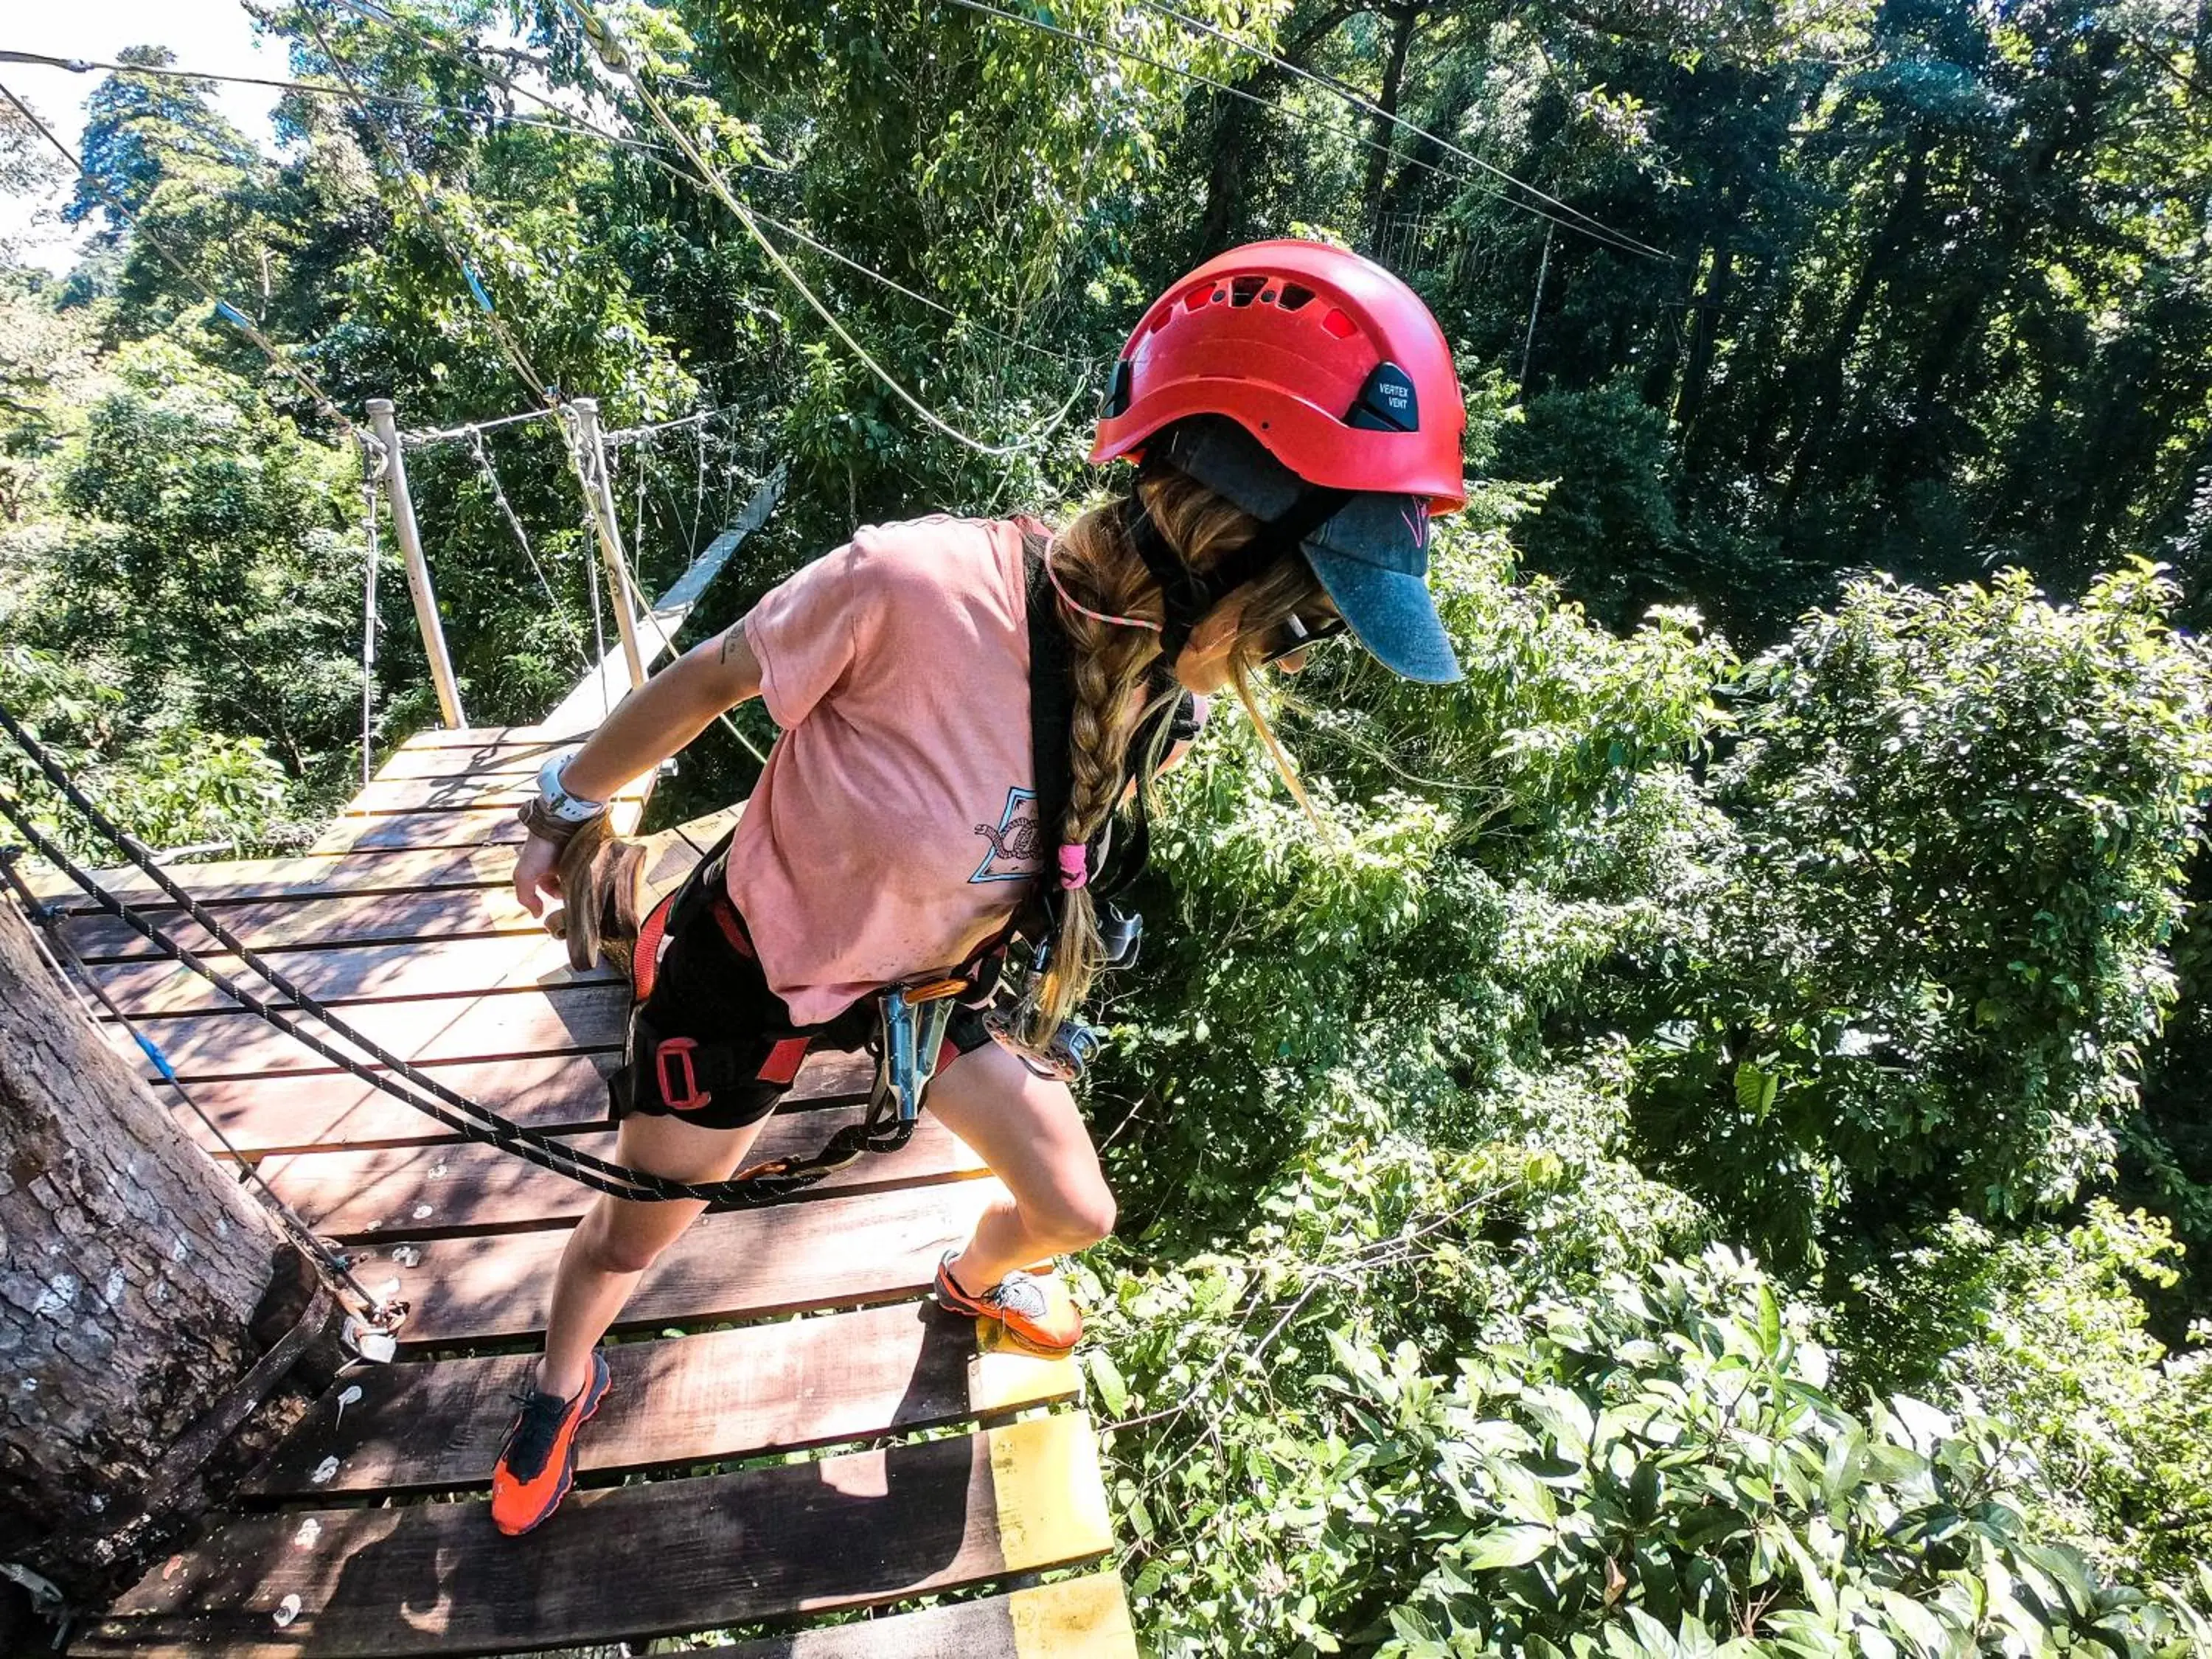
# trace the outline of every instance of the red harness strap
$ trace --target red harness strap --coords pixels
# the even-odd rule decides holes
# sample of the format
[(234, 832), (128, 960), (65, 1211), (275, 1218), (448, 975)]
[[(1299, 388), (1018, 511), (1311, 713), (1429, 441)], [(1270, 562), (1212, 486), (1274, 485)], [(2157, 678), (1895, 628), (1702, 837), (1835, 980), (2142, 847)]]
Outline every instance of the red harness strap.
[(641, 927), (635, 945), (632, 967), (635, 999), (641, 1003), (650, 998), (655, 982), (659, 954), (677, 892), (672, 892), (654, 906)]

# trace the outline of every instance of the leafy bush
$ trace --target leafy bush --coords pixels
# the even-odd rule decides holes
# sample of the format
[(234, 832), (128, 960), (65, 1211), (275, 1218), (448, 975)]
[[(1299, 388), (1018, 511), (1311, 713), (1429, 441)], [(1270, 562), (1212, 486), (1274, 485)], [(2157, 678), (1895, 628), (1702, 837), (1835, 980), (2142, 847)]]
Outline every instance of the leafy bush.
[(1877, 580), (1854, 584), (1835, 616), (1817, 615), (1746, 671), (1740, 687), (1742, 744), (1715, 774), (1712, 797), (1735, 820), (1743, 848), (1705, 935), (1680, 942), (1686, 970), (1664, 975), (1666, 1017), (1638, 1053), (1638, 1121), (1652, 1160), (1782, 1261), (1811, 1254), (1823, 1212), (1855, 1201), (1864, 1216), (1893, 1212), (1906, 1201), (2004, 1217), (2067, 1195), (2112, 1163), (2115, 1124), (2131, 1106), (2140, 1054), (2172, 996), (2166, 946), (2182, 912), (2181, 878), (2211, 759), (2202, 650), (2166, 624), (2174, 592), (2154, 567), (2140, 563), (2100, 580), (2076, 607), (2047, 603), (2021, 573), (1933, 595)]
[(139, 706), (186, 726), (260, 738), (296, 779), (325, 769), (340, 776), (359, 725), (362, 555), (357, 459), (303, 437), (248, 385), (157, 339), (131, 347), (118, 358), (120, 383), (94, 405), (62, 471), (60, 497), (77, 514), (56, 547), (40, 595), (22, 612), (29, 641), (59, 655), (102, 657)]
[(1674, 452), (1665, 413), (1644, 402), (1632, 380), (1620, 380), (1589, 390), (1548, 391), (1528, 400), (1522, 421), (1501, 430), (1498, 465), (1505, 477), (1552, 483), (1541, 510), (1522, 533), (1533, 567), (1553, 577), (1611, 623), (1625, 625), (1652, 603), (1709, 589), (1705, 583), (1687, 583), (1674, 503)]
[[(2028, 1444), (2004, 1422), (1899, 1395), (1850, 1410), (1828, 1391), (1829, 1355), (1808, 1336), (1813, 1314), (1783, 1299), (1757, 1267), (1724, 1249), (1613, 1276), (1571, 1299), (1528, 1297), (1509, 1267), (1423, 1210), (1440, 1181), (1462, 1197), (1454, 1221), (1498, 1199), (1511, 1181), (1365, 1154), (1316, 1177), (1315, 1196), (1384, 1201), (1371, 1232), (1332, 1236), (1306, 1204), (1255, 1231), (1253, 1257), (1205, 1261), (1152, 1284), (1122, 1278), (1107, 1319), (1120, 1360), (1094, 1360), (1094, 1378), (1109, 1413), (1157, 1399), (1173, 1403), (1130, 1418), (1111, 1442), (1136, 1545), (1132, 1589), (1163, 1655), (1370, 1652), (1390, 1659), (1479, 1656), (1906, 1656), (2058, 1651), (2094, 1643), (2121, 1655), (2185, 1655), (2212, 1637), (2212, 1626), (2178, 1588), (2115, 1584), (2041, 1525), (2040, 1472)], [(1225, 1331), (1229, 1340), (1204, 1367), (1187, 1344), (1193, 1329)], [(1157, 1437), (1161, 1421), (1198, 1425), (1177, 1443)], [(1458, 1345), (1450, 1337), (1478, 1322), (1489, 1334)], [(1401, 1178), (1368, 1184), (1378, 1160)]]
[(1382, 1659), (1436, 1659), (1482, 1654), (1553, 1656), (1942, 1656), (1973, 1651), (2050, 1652), (2094, 1644), (2122, 1655), (2201, 1652), (2212, 1626), (2173, 1590), (2136, 1591), (2103, 1581), (2067, 1546), (2039, 1541), (2021, 1491), (2037, 1474), (2008, 1425), (1897, 1396), (1854, 1414), (1825, 1392), (1828, 1358), (1754, 1267), (1718, 1248), (1694, 1264), (1666, 1262), (1641, 1281), (1614, 1279), (1588, 1301), (1532, 1309), (1529, 1337), (1490, 1342), (1462, 1362), (1450, 1387), (1395, 1358), (1337, 1344), (1345, 1450), (1332, 1444), (1314, 1463), (1333, 1475), (1318, 1547), (1357, 1550), (1378, 1509), (1421, 1522), (1400, 1529), (1433, 1542), (1434, 1565), (1390, 1612)]
[(2212, 1559), (2212, 1328), (2199, 1325), (2189, 1346), (2174, 1354), (2148, 1333), (2139, 1286), (2170, 1285), (2179, 1250), (2164, 1221), (2095, 1200), (2075, 1227), (2039, 1226), (2008, 1237), (1960, 1216), (1907, 1247), (1872, 1255), (1856, 1273), (1843, 1314), (1856, 1373), (1881, 1384), (1962, 1390), (2032, 1449), (2045, 1480), (2026, 1496), (2039, 1530), (2065, 1539), (2111, 1572), (2136, 1571), (2181, 1577), (2193, 1562)]
[[(137, 717), (101, 665), (72, 662), (15, 646), (0, 651), (0, 703), (27, 725), (91, 798), (134, 834), (157, 848), (227, 841), (250, 854), (278, 836), (286, 789), (283, 772), (259, 740), (204, 731), (173, 719)], [(60, 800), (26, 756), (0, 738), (0, 787), (72, 854), (101, 866), (119, 861), (118, 851)]]
[[(1320, 834), (1279, 787), (1255, 735), (1232, 711), (1166, 786), (1154, 843), (1158, 881), (1139, 896), (1157, 924), (1140, 980), (1114, 1010), (1122, 1041), (1102, 1073), (1094, 1104), (1109, 1127), (1127, 1119), (1114, 1170), (1130, 1218), (1171, 1214), (1188, 1238), (1236, 1223), (1287, 1157), (1328, 1138), (1419, 1129), (1460, 1148), (1492, 1139), (1522, 1121), (1523, 1097), (1553, 1066), (1546, 1023), (1577, 1004), (1585, 978), (1635, 940), (1661, 940), (1696, 924), (1671, 912), (1711, 884), (1701, 860), (1724, 828), (1697, 799), (1685, 763), (1719, 715), (1711, 695), (1726, 647), (1699, 638), (1691, 617), (1669, 612), (1625, 640), (1595, 628), (1547, 585), (1515, 586), (1504, 537), (1480, 518), (1509, 504), (1493, 495), (1467, 526), (1438, 529), (1435, 577), (1442, 607), (1469, 672), (1458, 687), (1411, 689), (1346, 652), (1307, 671), (1320, 688), (1281, 713), (1328, 828)], [(1564, 1059), (1601, 1067), (1619, 1042), (1577, 1039)], [(1513, 1131), (1542, 1145), (1550, 1130), (1529, 1122)], [(1601, 1158), (1612, 1129), (1580, 1141)]]

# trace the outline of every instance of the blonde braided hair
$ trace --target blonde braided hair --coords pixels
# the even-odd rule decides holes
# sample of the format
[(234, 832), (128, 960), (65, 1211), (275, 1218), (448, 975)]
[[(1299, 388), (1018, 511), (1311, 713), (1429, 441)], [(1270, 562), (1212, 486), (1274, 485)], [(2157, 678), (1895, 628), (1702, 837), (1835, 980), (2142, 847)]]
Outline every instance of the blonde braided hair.
[[(1070, 642), (1073, 661), (1070, 791), (1056, 842), (1085, 846), (1097, 836), (1119, 803), (1129, 774), (1129, 747), (1142, 721), (1160, 705), (1147, 702), (1145, 686), (1161, 653), (1158, 632), (1089, 617), (1056, 596), (1055, 611)], [(1066, 599), (1090, 611), (1159, 624), (1164, 613), (1158, 586), (1124, 529), (1121, 505), (1115, 500), (1091, 507), (1055, 538), (1051, 552), (1053, 572)], [(1167, 542), (1190, 570), (1201, 575), (1256, 534), (1260, 522), (1188, 475), (1165, 470), (1146, 475), (1138, 485), (1145, 507)], [(1017, 1033), (1023, 1041), (1042, 1044), (1080, 1007), (1104, 962), (1093, 896), (1086, 886), (1060, 891), (1061, 921), (1052, 962), (1032, 998), (1029, 1029)], [(1304, 560), (1291, 557), (1236, 592), (1243, 605), (1228, 665), (1240, 696), (1251, 708), (1250, 681), (1270, 638), (1295, 613), (1311, 611), (1325, 595)]]

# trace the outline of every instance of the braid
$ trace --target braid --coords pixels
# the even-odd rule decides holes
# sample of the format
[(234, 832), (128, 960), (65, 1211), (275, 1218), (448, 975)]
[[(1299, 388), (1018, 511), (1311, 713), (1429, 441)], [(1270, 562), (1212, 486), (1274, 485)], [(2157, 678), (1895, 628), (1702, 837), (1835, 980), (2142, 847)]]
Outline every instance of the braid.
[[(1060, 604), (1056, 611), (1072, 646), (1073, 682), (1069, 799), (1056, 842), (1084, 846), (1099, 834), (1119, 803), (1129, 774), (1127, 749), (1146, 713), (1144, 684), (1159, 658), (1159, 635), (1147, 629), (1103, 622)], [(1156, 582), (1127, 536), (1118, 501), (1086, 510), (1058, 539), (1053, 553), (1054, 570), (1068, 596), (1090, 611), (1158, 623), (1164, 611)], [(1183, 474), (1166, 471), (1140, 481), (1146, 508), (1169, 543), (1194, 569), (1203, 570), (1249, 540), (1258, 529), (1257, 520)], [(1104, 962), (1094, 902), (1088, 887), (1059, 891), (1062, 911), (1054, 957), (1035, 995), (1031, 1029), (1018, 1034), (1024, 1041), (1042, 1043), (1079, 1008)], [(1316, 597), (1319, 586), (1302, 561), (1291, 559), (1249, 587), (1231, 665), (1241, 687), (1257, 662), (1261, 641), (1288, 617)]]

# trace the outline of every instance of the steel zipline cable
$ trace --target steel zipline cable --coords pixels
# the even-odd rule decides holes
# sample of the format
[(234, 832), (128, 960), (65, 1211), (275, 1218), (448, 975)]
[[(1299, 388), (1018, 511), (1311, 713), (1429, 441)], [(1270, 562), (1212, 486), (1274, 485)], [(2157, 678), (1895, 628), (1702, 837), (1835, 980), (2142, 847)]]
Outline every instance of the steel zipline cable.
[(836, 1132), (815, 1158), (766, 1164), (720, 1183), (681, 1182), (609, 1161), (512, 1121), (451, 1089), (357, 1029), (255, 951), (161, 867), (150, 849), (108, 817), (9, 710), (0, 706), (0, 731), (4, 731), (68, 803), (190, 917), (255, 975), (337, 1036), (389, 1068), (382, 1075), (210, 964), (105, 886), (37, 826), (23, 805), (0, 792), (0, 814), (33, 849), (64, 874), (99, 906), (247, 1010), (340, 1069), (393, 1096), (469, 1140), (489, 1144), (605, 1194), (635, 1201), (694, 1200), (723, 1207), (750, 1207), (786, 1198), (866, 1152), (896, 1151), (911, 1134), (911, 1124), (884, 1115), (890, 1102), (883, 1066), (866, 1118)]
[(82, 160), (26, 102), (2, 84), (0, 94), (70, 166), (77, 174), (102, 195), (104, 204), (142, 237), (161, 261), (215, 308), (217, 314), (260, 349), (271, 365), (295, 381), (307, 394), (319, 414), (338, 429), (343, 438), (358, 444), (373, 463), (381, 455), (382, 445), (374, 436), (356, 426), (322, 387), (285, 350), (269, 337), (245, 313), (222, 298), (160, 240), (137, 222), (137, 216), (111, 195), (104, 182), (88, 171)]
[(763, 230), (750, 208), (736, 195), (720, 167), (707, 157), (669, 114), (649, 87), (627, 50), (587, 0), (562, 0), (579, 22), (599, 59), (627, 83), (672, 143), (681, 150), (702, 184), (735, 216), (769, 263), (854, 356), (902, 404), (932, 428), (977, 454), (994, 459), (1031, 452), (1064, 421), (1087, 388), (1081, 380), (1060, 410), (1027, 437), (1002, 445), (989, 444), (949, 422), (918, 398), (857, 340), (834, 312), (822, 301)]
[[(1103, 39), (979, 0), (945, 0), (945, 3), (1145, 64), (1295, 121), (1296, 114), (1244, 88)], [(1511, 196), (1501, 186), (1491, 186), (1482, 193), (1620, 252), (1674, 263), (1674, 256), (1641, 242), (1565, 204), (1558, 204), (1576, 219), (1564, 218), (1537, 203)], [(1416, 155), (1404, 154), (1356, 130), (1323, 122), (1310, 122), (1315, 126), (1429, 172), (1443, 172), (1439, 164)], [(1532, 185), (1442, 140), (1435, 139), (1441, 148), (1543, 201), (1557, 201)], [(1273, 58), (1259, 47), (1232, 36), (1221, 35), (1223, 41), (1262, 58)], [(1286, 73), (1300, 74), (1338, 97), (1345, 95), (1324, 80), (1285, 64)]]
[[(1088, 389), (1088, 376), (1081, 377), (1062, 406), (1027, 435), (1003, 445), (992, 445), (963, 430), (924, 403), (858, 341), (841, 319), (815, 292), (761, 228), (759, 216), (731, 187), (726, 176), (673, 121), (640, 76), (627, 52), (589, 6), (563, 0), (578, 20), (599, 60), (624, 80), (690, 165), (689, 171), (662, 161), (657, 164), (716, 197), (740, 222), (773, 269), (875, 378), (926, 425), (981, 456), (998, 459), (1034, 451), (1062, 423)], [(348, 9), (428, 42), (418, 32), (354, 0), (335, 0)], [(311, 10), (307, 20), (326, 58), (350, 87), (355, 84), (348, 70), (337, 58)], [(476, 72), (521, 94), (523, 90), (510, 80), (471, 64)], [(516, 352), (509, 353), (534, 391), (544, 389)], [(471, 271), (463, 268), (488, 315), (491, 308)], [(857, 262), (839, 255), (841, 262), (862, 270)]]
[(495, 308), (488, 289), (475, 267), (448, 231), (433, 193), (380, 128), (349, 65), (337, 56), (309, 3), (300, 10), (326, 60), (343, 82), (365, 130), (373, 132), (465, 281), (511, 366), (542, 403), (553, 406), (560, 400), (538, 371)]
[[(1561, 226), (1621, 249), (1674, 264), (1674, 256), (1612, 226), (1441, 136), (1386, 108), (1341, 82), (1316, 73), (1205, 20), (1190, 15), (1163, 0), (1139, 0), (1146, 9), (1186, 28), (1195, 30), (1323, 90), (1354, 109), (1387, 122), (1394, 129), (1410, 134), (1549, 207), (1572, 217), (1573, 223), (1522, 202), (1513, 203)], [(1391, 146), (1376, 146), (1395, 154)]]
[[(0, 49), (0, 63), (55, 68), (77, 75), (106, 72), (175, 80), (259, 87), (343, 99), (356, 95), (349, 88), (330, 83), (198, 70), (168, 65), (149, 65)], [(574, 135), (580, 131), (570, 124), (509, 113), (494, 113), (383, 94), (361, 94), (373, 103), (434, 115), (448, 115), (491, 125), (514, 125)], [(609, 143), (648, 153), (666, 153), (665, 147), (612, 134), (597, 133), (591, 135)]]
[[(400, 16), (362, 0), (335, 0), (336, 3), (363, 19), (392, 31), (490, 84), (563, 118), (539, 125), (641, 152), (667, 175), (696, 188), (705, 184), (696, 174), (666, 160), (672, 149), (615, 132), (578, 115), (544, 95), (453, 49)], [(988, 334), (1020, 349), (1077, 367), (1087, 375), (1098, 359), (1083, 357), (1027, 341), (970, 317), (943, 301), (909, 287), (748, 202), (748, 206), (759, 222), (871, 281), (951, 319), (963, 326)]]

